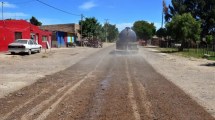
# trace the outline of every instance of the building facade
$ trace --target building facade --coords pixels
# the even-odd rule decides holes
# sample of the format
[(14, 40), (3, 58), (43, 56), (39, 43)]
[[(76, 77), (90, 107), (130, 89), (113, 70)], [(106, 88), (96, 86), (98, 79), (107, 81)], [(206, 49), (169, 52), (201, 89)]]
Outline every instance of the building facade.
[(78, 24), (73, 24), (74, 23), (70, 24), (64, 24), (48, 25), (44, 25), (40, 27), (41, 29), (46, 30), (52, 31), (52, 42), (51, 46), (54, 47), (66, 47), (67, 45), (67, 44), (71, 43), (75, 43), (75, 42), (80, 40), (80, 35), (78, 31), (79, 31), (80, 27)]
[(41, 30), (38, 26), (33, 25), (30, 23), (24, 20), (0, 20), (0, 51), (7, 51), (8, 49), (8, 45), (13, 42), (17, 39), (31, 39), (35, 40), (35, 41), (43, 46), (45, 49), (47, 42), (51, 43), (51, 37), (52, 33), (48, 31)]

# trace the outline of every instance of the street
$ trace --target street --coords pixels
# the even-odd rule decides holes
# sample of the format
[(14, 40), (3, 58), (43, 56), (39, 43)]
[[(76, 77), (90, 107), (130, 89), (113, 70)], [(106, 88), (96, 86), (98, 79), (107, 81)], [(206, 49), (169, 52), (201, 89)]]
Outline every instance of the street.
[(110, 46), (94, 53), (87, 57), (82, 59), (75, 64), (66, 69), (41, 78), (34, 83), (10, 94), (7, 96), (0, 99), (0, 119), (3, 120), (34, 120), (95, 120), (214, 120), (214, 118), (201, 106), (181, 89), (157, 72), (145, 59), (140, 53), (132, 54), (121, 53), (115, 51), (115, 46)]

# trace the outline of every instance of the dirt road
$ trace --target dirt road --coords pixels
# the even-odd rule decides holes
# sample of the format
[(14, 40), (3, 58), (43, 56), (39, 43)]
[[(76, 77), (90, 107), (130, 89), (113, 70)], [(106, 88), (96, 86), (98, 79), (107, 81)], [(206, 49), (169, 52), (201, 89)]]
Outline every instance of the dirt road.
[(113, 46), (104, 49), (88, 57), (83, 59), (65, 70), (59, 72), (40, 79), (35, 83), (9, 95), (6, 97), (0, 99), (0, 120), (12, 120), (16, 119), (29, 120), (35, 119), (36, 120), (78, 120), (139, 120), (214, 120), (214, 118), (186, 94), (172, 83), (167, 80), (161, 75), (156, 72), (146, 61), (141, 55), (137, 54), (132, 55), (121, 53), (116, 53)]

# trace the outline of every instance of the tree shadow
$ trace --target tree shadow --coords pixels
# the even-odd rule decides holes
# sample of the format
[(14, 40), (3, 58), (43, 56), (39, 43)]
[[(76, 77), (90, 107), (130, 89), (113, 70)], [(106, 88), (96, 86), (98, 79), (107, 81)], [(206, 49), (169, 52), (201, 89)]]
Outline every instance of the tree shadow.
[(171, 54), (180, 52), (176, 50), (168, 51), (159, 50), (157, 51), (152, 51), (150, 52), (160, 53), (164, 53)]
[(136, 55), (138, 52), (138, 50), (134, 51), (136, 50), (132, 51), (120, 50), (113, 50), (108, 54), (113, 55), (126, 55), (124, 56), (131, 55)]
[(160, 51), (160, 53), (168, 53), (169, 54), (174, 53), (178, 53), (180, 51), (174, 50), (172, 51)]

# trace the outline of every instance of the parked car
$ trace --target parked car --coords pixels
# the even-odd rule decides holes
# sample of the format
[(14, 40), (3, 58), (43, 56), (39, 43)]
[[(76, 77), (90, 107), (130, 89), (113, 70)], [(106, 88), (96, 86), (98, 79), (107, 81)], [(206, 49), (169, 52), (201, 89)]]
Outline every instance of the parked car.
[(18, 39), (16, 40), (12, 43), (8, 45), (8, 50), (11, 54), (20, 53), (27, 53), (29, 56), (32, 52), (36, 52), (40, 53), (42, 48), (42, 46), (34, 41), (35, 40), (29, 39)]

